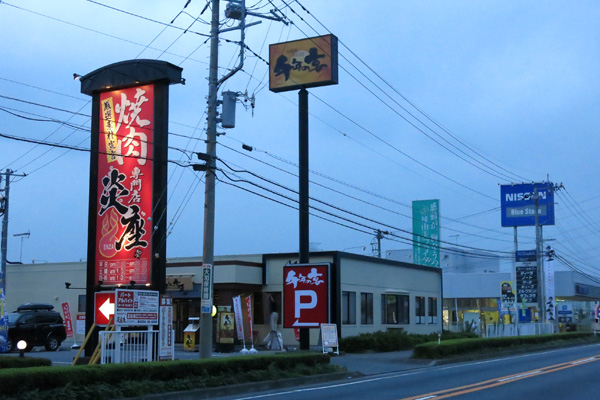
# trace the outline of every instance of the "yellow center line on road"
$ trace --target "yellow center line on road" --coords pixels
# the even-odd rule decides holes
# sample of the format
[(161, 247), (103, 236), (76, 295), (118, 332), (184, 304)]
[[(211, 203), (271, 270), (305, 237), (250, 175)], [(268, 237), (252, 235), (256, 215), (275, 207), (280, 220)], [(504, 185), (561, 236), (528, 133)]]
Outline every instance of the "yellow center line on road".
[(529, 371), (488, 380), (454, 388), (446, 389), (434, 392), (419, 395), (402, 399), (400, 400), (426, 400), (433, 399), (437, 400), (479, 391), (503, 385), (512, 382), (562, 370), (573, 367), (596, 361), (600, 361), (600, 355), (572, 361), (571, 361), (550, 366)]

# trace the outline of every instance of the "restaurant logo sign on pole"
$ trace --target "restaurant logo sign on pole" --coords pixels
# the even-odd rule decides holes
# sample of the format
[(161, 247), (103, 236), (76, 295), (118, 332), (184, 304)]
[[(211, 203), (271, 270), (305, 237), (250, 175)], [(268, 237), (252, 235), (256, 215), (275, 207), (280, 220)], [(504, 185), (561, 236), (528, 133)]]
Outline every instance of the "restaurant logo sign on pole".
[(274, 92), (278, 92), (337, 84), (338, 80), (338, 38), (331, 34), (322, 36), (269, 45), (269, 63), (270, 67), (269, 78), (269, 89)]
[(289, 264), (283, 267), (284, 275), (284, 328), (317, 328), (323, 323), (328, 323), (329, 311), (329, 274), (330, 266), (327, 262), (323, 264)]

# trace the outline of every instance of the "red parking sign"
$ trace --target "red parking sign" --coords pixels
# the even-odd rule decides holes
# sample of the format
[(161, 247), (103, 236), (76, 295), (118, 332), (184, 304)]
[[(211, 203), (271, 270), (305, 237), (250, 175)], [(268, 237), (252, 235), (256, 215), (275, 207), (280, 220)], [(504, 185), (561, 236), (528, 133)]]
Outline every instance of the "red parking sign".
[(284, 305), (284, 328), (318, 328), (321, 323), (327, 323), (329, 314), (329, 264), (289, 264), (284, 267), (284, 288), (283, 293), (284, 297), (283, 301)]

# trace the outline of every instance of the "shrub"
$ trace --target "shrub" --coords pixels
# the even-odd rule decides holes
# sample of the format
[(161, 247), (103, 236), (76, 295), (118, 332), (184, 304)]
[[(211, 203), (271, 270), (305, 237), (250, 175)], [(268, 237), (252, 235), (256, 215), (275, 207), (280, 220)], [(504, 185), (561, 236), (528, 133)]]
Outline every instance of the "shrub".
[(543, 335), (491, 338), (460, 339), (444, 340), (439, 345), (436, 341), (418, 345), (414, 348), (413, 357), (418, 358), (434, 359), (479, 352), (490, 350), (495, 351), (512, 347), (521, 346), (547, 344), (558, 341), (596, 341), (600, 340), (589, 333), (579, 332), (574, 332), (570, 333), (566, 333)]
[(51, 366), (52, 364), (51, 360), (42, 358), (24, 357), (0, 356), (0, 369), (15, 368), (25, 368), (39, 366)]
[(401, 331), (391, 330), (386, 332), (380, 331), (372, 333), (364, 333), (357, 336), (349, 337), (340, 339), (340, 349), (350, 353), (356, 353), (368, 351), (386, 352), (412, 349), (416, 345), (431, 340), (431, 335), (424, 335), (408, 334)]
[(330, 360), (329, 356), (325, 354), (305, 353), (293, 354), (244, 356), (216, 359), (186, 360), (124, 364), (88, 365), (49, 368), (43, 367), (36, 367), (24, 369), (8, 369), (0, 370), (0, 386), (2, 395), (9, 396), (28, 391), (38, 390), (42, 392), (62, 387), (85, 387), (91, 385), (119, 385), (125, 382), (166, 382), (193, 377), (204, 377), (204, 385), (210, 386), (228, 384), (227, 377), (238, 377), (259, 371), (264, 371), (263, 377), (271, 375), (273, 370), (284, 371), (297, 370), (300, 365), (312, 368), (328, 365)]

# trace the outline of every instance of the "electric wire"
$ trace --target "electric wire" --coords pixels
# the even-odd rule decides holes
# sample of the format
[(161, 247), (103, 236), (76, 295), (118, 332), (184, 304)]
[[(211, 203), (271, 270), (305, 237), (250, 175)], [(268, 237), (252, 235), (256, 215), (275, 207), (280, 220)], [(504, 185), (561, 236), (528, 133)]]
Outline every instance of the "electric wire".
[[(369, 65), (341, 40), (338, 41), (347, 50), (358, 60), (372, 73), (378, 78), (387, 86), (405, 101), (427, 119), (460, 144), (487, 162), (511, 175), (512, 175), (523, 181), (532, 181), (510, 171), (499, 165), (483, 155), (478, 151), (450, 132), (424, 111), (399, 91)], [(316, 21), (320, 25), (328, 32), (331, 32), (321, 21), (298, 1), (297, 0), (298, 5)], [(414, 118), (419, 120), (410, 113), (409, 114)], [(352, 64), (357, 70), (359, 69)]]
[[(308, 197), (312, 200), (338, 211), (346, 213), (354, 217), (357, 217), (376, 224), (380, 226), (385, 226), (404, 233), (425, 239), (429, 239), (427, 237), (410, 232), (404, 229), (363, 216), (354, 212), (343, 209), (342, 208), (321, 200), (312, 197)], [(219, 158), (218, 160), (234, 172), (243, 172), (265, 181), (276, 186), (284, 189), (293, 193), (298, 194), (296, 190), (277, 183), (261, 176), (250, 171), (244, 171), (236, 170), (228, 166), (226, 162)], [(238, 177), (237, 182), (242, 182), (250, 184), (259, 188), (287, 199), (291, 201), (298, 202), (294, 199), (251, 181)], [(347, 222), (350, 222), (366, 228), (372, 228), (362, 223), (355, 221), (349, 219), (327, 211), (321, 208), (310, 206), (312, 208), (317, 211), (339, 218)], [(470, 246), (458, 245), (460, 247), (471, 250), (490, 252), (489, 250)], [(218, 170), (225, 175), (224, 176), (233, 181), (224, 170), (220, 169)], [(436, 243), (447, 244), (452, 244), (442, 240), (435, 240)], [(508, 254), (512, 255), (512, 252), (496, 251), (501, 254)], [(407, 239), (396, 235), (392, 235), (400, 238)]]

